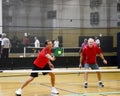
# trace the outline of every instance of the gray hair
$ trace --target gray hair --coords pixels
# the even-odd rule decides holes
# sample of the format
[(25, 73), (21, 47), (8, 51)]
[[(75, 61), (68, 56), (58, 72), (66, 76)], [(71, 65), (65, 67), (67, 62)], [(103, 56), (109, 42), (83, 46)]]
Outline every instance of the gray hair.
[(94, 42), (94, 39), (93, 38), (89, 38), (88, 41), (88, 45), (91, 41)]

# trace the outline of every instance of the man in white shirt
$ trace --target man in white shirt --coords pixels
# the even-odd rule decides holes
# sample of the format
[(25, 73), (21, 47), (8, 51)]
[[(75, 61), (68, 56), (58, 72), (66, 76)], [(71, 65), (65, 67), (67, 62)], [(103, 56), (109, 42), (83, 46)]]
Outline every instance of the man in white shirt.
[(57, 38), (54, 42), (54, 48), (60, 47), (59, 46), (59, 42)]
[(39, 49), (37, 48), (40, 48), (40, 42), (37, 37), (33, 38), (35, 39), (34, 46), (35, 46), (34, 53), (36, 53), (37, 49), (39, 53)]
[(97, 36), (96, 38), (95, 36), (95, 44), (99, 46), (100, 48), (100, 41)]
[(2, 37), (1, 46), (1, 58), (8, 58), (9, 56), (9, 50), (11, 46), (9, 38), (7, 38), (5, 33), (2, 33)]

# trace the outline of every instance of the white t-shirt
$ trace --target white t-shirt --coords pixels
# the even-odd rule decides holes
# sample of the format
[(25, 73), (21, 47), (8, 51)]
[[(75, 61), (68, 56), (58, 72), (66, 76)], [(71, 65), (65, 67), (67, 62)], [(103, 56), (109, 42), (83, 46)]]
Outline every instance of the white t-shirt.
[(35, 46), (35, 48), (39, 48), (40, 46), (40, 41), (37, 39), (36, 39), (34, 44)]
[(100, 41), (101, 40), (97, 39), (96, 38), (95, 43), (100, 46)]
[(54, 48), (59, 47), (59, 41), (54, 41), (54, 47), (56, 47)]
[(10, 48), (10, 40), (9, 39), (5, 37), (5, 38), (2, 39), (1, 46), (3, 46), (3, 48)]

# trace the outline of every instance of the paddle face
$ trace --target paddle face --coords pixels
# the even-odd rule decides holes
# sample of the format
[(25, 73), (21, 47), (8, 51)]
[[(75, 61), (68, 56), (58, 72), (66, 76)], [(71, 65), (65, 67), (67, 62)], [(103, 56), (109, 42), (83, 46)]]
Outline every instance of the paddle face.
[(55, 49), (54, 52), (54, 56), (57, 57), (61, 56), (63, 53), (63, 49), (59, 47)]

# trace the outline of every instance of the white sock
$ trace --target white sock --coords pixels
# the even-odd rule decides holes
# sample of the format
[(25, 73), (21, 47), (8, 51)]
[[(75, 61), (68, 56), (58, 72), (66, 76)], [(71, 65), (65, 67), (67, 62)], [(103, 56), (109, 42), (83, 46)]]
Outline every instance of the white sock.
[(20, 87), (18, 90), (22, 91), (22, 89)]
[(99, 83), (103, 81), (98, 81)]

